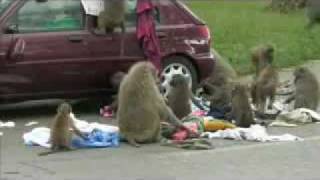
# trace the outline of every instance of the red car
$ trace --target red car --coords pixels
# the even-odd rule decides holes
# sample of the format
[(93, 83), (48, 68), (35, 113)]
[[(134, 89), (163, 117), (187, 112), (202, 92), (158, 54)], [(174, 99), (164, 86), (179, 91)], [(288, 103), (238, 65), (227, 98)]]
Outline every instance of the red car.
[[(105, 94), (110, 88), (109, 78), (118, 71), (127, 71), (132, 64), (145, 58), (136, 36), (136, 14), (134, 8), (128, 9), (126, 16), (126, 31), (124, 35), (119, 28), (115, 32), (100, 36), (94, 33), (97, 17), (86, 14), (80, 0), (0, 0), (0, 94), (1, 102), (8, 102), (28, 100), (56, 98), (79, 98)], [(201, 80), (207, 77), (212, 71), (214, 64), (214, 59), (210, 49), (211, 38), (208, 27), (200, 20), (182, 3), (176, 0), (159, 0), (154, 2), (157, 6), (155, 15), (157, 35), (160, 41), (163, 70), (162, 84), (166, 93), (170, 87), (168, 82), (173, 74), (182, 73), (191, 77), (193, 88)], [(136, 0), (128, 0), (133, 7), (136, 5)]]

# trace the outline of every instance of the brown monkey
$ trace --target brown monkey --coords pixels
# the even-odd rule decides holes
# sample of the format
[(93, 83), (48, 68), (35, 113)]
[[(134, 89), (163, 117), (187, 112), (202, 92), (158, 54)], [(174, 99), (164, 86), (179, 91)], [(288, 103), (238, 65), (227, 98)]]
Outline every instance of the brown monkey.
[(115, 112), (117, 112), (118, 106), (118, 93), (120, 85), (126, 74), (127, 73), (125, 73), (121, 71), (118, 72), (117, 72), (111, 77), (110, 81), (112, 89), (117, 93), (113, 96), (112, 97), (113, 101), (110, 106), (112, 111)]
[(98, 17), (98, 30), (103, 32), (112, 33), (116, 27), (121, 27), (122, 33), (126, 32), (125, 31), (125, 15), (127, 3), (127, 0), (104, 0), (104, 11), (101, 12)]
[(286, 100), (287, 103), (292, 102), (290, 101), (295, 100), (294, 106), (295, 110), (297, 108), (307, 108), (316, 111), (318, 106), (319, 98), (319, 85), (317, 80), (314, 74), (308, 69), (304, 67), (298, 67), (294, 72), (295, 81), (294, 79), (295, 88), (296, 88), (295, 92), (291, 97)]
[(262, 69), (258, 76), (252, 84), (251, 87), (252, 102), (255, 104), (259, 112), (264, 113), (266, 109), (266, 103), (268, 97), (270, 100), (268, 106), (269, 109), (271, 109), (275, 98), (276, 90), (278, 83), (278, 73), (275, 69), (270, 63), (269, 65), (268, 65)]
[(205, 80), (204, 83), (208, 83), (214, 85), (222, 84), (232, 82), (233, 82), (235, 78), (236, 80), (237, 74), (233, 67), (229, 64), (227, 60), (222, 57), (215, 49), (212, 50), (215, 58), (216, 59), (214, 68), (211, 74), (208, 79)]
[(145, 61), (143, 62), (138, 62), (132, 66), (120, 86), (119, 97), (119, 105), (117, 115), (121, 136), (125, 139), (132, 145), (136, 147), (141, 146), (137, 143), (148, 143), (157, 142), (161, 139), (160, 124), (161, 120), (165, 120), (180, 128), (186, 129), (192, 135), (192, 131), (185, 127), (177, 118), (166, 104), (157, 86), (159, 80), (157, 76), (157, 69), (149, 62)]
[(170, 82), (170, 86), (172, 87), (168, 95), (168, 104), (176, 116), (180, 119), (181, 119), (186, 116), (188, 116), (191, 112), (191, 103), (193, 96), (191, 89), (189, 87), (189, 83), (190, 79), (180, 74), (177, 74), (173, 76), (171, 81)]
[(258, 76), (262, 69), (269, 65), (273, 63), (274, 55), (274, 49), (272, 45), (266, 44), (262, 44), (252, 49), (251, 58), (252, 64), (255, 66), (256, 76)]
[(238, 83), (236, 83), (232, 92), (232, 98), (231, 102), (232, 107), (231, 114), (235, 121), (236, 121), (236, 125), (240, 127), (244, 127), (246, 128), (251, 126), (249, 125), (255, 124), (255, 122), (253, 118), (253, 115), (250, 104), (249, 102), (247, 89), (245, 85)]
[(71, 146), (71, 143), (73, 132), (70, 131), (71, 128), (73, 130), (75, 134), (85, 139), (86, 138), (74, 124), (73, 120), (71, 119), (70, 114), (72, 111), (72, 106), (67, 103), (62, 103), (57, 109), (57, 113), (54, 119), (52, 124), (50, 136), (51, 150), (47, 152), (40, 153), (39, 156), (42, 156), (58, 152), (67, 151), (73, 150)]

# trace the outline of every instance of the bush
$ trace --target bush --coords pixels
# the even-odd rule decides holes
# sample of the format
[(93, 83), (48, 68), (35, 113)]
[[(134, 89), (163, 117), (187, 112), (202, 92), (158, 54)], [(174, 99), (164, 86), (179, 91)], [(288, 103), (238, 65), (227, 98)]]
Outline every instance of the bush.
[(278, 11), (282, 13), (288, 13), (290, 11), (297, 10), (305, 7), (306, 5), (307, 0), (268, 0), (269, 2), (269, 7), (273, 10), (274, 10)]

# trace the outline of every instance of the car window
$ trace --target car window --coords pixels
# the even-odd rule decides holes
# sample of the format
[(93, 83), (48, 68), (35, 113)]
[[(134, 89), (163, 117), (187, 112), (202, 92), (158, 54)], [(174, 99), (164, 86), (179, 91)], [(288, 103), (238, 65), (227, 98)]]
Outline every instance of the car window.
[[(136, 8), (137, 4), (137, 0), (128, 0), (127, 2), (128, 6), (127, 4), (126, 21), (126, 27), (135, 27), (136, 25), (137, 19)], [(157, 7), (155, 11), (154, 10), (154, 15), (156, 22), (156, 24), (159, 24), (160, 22), (160, 13)]]
[(20, 33), (45, 32), (51, 32), (71, 30), (79, 30), (83, 28), (83, 19), (80, 1), (70, 0), (55, 0), (43, 1), (29, 0), (24, 4), (22, 8), (18, 10), (17, 14), (10, 20), (9, 24), (11, 27), (14, 26), (15, 32)]
[(0, 0), (0, 15), (4, 12), (9, 5), (14, 1), (12, 0)]

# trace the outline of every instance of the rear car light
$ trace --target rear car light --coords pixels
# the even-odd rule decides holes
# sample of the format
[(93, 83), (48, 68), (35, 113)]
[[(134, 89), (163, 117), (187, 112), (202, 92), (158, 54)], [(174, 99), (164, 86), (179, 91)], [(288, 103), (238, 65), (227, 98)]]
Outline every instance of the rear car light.
[(211, 36), (209, 27), (206, 25), (199, 25), (198, 27), (198, 31), (201, 37), (202, 38), (206, 40), (208, 40), (208, 44), (211, 45)]

